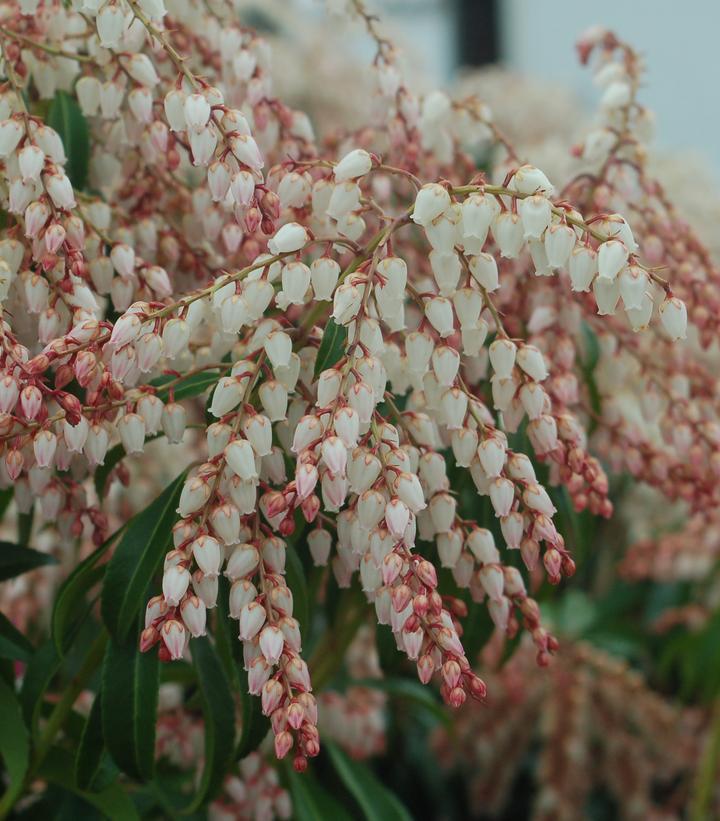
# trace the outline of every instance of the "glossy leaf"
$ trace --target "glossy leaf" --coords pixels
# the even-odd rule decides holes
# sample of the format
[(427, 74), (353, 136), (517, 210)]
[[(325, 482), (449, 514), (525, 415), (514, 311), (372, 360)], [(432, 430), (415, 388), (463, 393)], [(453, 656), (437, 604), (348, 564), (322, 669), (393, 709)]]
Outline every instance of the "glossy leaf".
[(345, 351), (345, 344), (347, 337), (347, 332), (344, 326), (338, 324), (330, 317), (326, 324), (315, 364), (315, 376), (317, 377), (322, 371), (332, 367), (341, 359)]
[(0, 716), (2, 716), (2, 729), (0, 733), (0, 754), (9, 783), (6, 788), (7, 792), (3, 795), (0, 807), (10, 807), (14, 798), (20, 794), (29, 763), (29, 735), (23, 719), (16, 693), (0, 678)]
[(140, 817), (136, 808), (127, 791), (122, 784), (118, 781), (97, 792), (85, 791), (75, 783), (72, 757), (67, 755), (65, 751), (58, 748), (52, 748), (38, 772), (39, 777), (72, 792), (100, 811), (104, 817), (116, 821), (137, 821)]
[(293, 809), (293, 817), (298, 821), (325, 821), (329, 819), (336, 821), (349, 821), (352, 817), (338, 801), (326, 790), (319, 784), (309, 771), (298, 775), (291, 766), (286, 766), (285, 770), (287, 783), (291, 793)]
[(241, 733), (235, 753), (235, 758), (239, 760), (256, 750), (266, 737), (270, 729), (269, 719), (262, 712), (261, 701), (260, 697), (252, 696), (248, 691), (248, 682), (247, 673), (241, 668), (239, 674), (239, 687), (242, 694), (242, 704)]
[(88, 174), (90, 151), (90, 144), (88, 124), (76, 100), (71, 95), (64, 91), (57, 91), (49, 107), (46, 121), (48, 125), (57, 131), (63, 143), (67, 160), (65, 167), (67, 174), (75, 188), (82, 189), (86, 183)]
[(9, 542), (0, 542), (0, 581), (4, 581), (46, 565), (58, 563), (56, 559), (50, 555), (33, 549)]
[(44, 694), (60, 667), (61, 659), (57, 652), (53, 640), (48, 640), (38, 648), (30, 660), (26, 668), (20, 693), (20, 700), (24, 717), (28, 726), (34, 730), (39, 716)]
[(325, 742), (325, 747), (339, 777), (358, 803), (364, 817), (369, 821), (411, 821), (411, 815), (396, 796), (378, 780), (366, 764), (353, 760), (338, 746), (331, 742)]
[(0, 613), (0, 658), (27, 662), (35, 651), (32, 645), (25, 636), (21, 633), (17, 629), (4, 614)]
[(289, 543), (286, 550), (286, 582), (293, 595), (293, 614), (299, 624), (302, 636), (306, 638), (308, 634), (310, 615), (307, 584), (304, 569), (295, 544)]
[(25, 545), (29, 543), (32, 532), (35, 512), (34, 503), (28, 513), (19, 513), (17, 517), (17, 543), (20, 545)]
[(167, 402), (169, 398), (169, 390), (163, 387), (168, 383), (176, 382), (173, 391), (174, 400), (178, 401), (200, 395), (212, 388), (218, 380), (220, 375), (217, 370), (212, 370), (190, 375), (177, 382), (177, 376), (169, 375), (163, 375), (152, 380), (151, 384), (157, 388), (157, 395), (163, 402)]
[(227, 769), (233, 757), (235, 738), (234, 714), (235, 708), (227, 677), (216, 651), (206, 636), (193, 640), (191, 646), (194, 664), (197, 674), (203, 710), (205, 732), (204, 763), (202, 775), (196, 794), (187, 812), (193, 812), (214, 797), (224, 781)]
[(105, 753), (105, 747), (102, 723), (102, 699), (99, 692), (95, 697), (93, 704), (83, 730), (78, 747), (75, 762), (75, 780), (80, 789), (87, 789), (94, 781), (101, 769)]
[(6, 512), (14, 496), (14, 487), (10, 486), (9, 488), (6, 488), (0, 491), (0, 518), (2, 518)]
[(144, 606), (148, 584), (160, 566), (164, 555), (172, 544), (172, 527), (177, 517), (176, 510), (185, 477), (184, 471), (146, 508), (131, 520), (107, 566), (102, 597), (102, 617), (112, 636), (120, 643), (125, 641), (131, 630), (135, 628), (137, 615)]
[(108, 645), (103, 663), (101, 693), (102, 730), (107, 748), (118, 767), (129, 775), (140, 780), (148, 780), (153, 776), (154, 766), (155, 732), (159, 682), (159, 661), (156, 652), (141, 653), (135, 640), (123, 645), (111, 639)]
[(241, 707), (241, 720), (240, 735), (235, 753), (236, 759), (243, 758), (258, 747), (269, 732), (269, 719), (262, 714), (261, 700), (248, 692), (248, 678), (243, 666), (242, 643), (238, 640), (237, 633), (238, 629), (237, 622), (229, 617), (229, 581), (224, 577), (220, 577), (219, 583), (218, 606), (215, 611), (216, 615), (215, 630), (215, 648), (234, 691), (239, 696)]
[(123, 526), (78, 565), (74, 569), (61, 586), (56, 597), (51, 620), (51, 634), (59, 655), (63, 655), (69, 649), (78, 626), (86, 614), (89, 606), (85, 599), (87, 592), (104, 576), (106, 565), (98, 564), (110, 547), (120, 536), (124, 530)]

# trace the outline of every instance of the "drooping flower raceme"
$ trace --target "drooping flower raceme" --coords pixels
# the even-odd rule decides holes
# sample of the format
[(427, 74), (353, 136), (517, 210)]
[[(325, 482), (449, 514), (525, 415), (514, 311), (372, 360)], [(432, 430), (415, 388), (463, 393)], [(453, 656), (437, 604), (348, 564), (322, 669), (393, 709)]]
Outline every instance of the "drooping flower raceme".
[[(184, 480), (161, 582), (147, 606), (140, 647), (177, 660), (205, 633), (220, 599), (236, 624), (250, 689), (271, 721), (278, 758), (292, 752), (298, 771), (318, 752), (317, 707), (287, 571), (302, 532), (313, 560), (339, 588), (357, 584), (425, 683), (436, 681), (446, 702), (456, 707), (487, 692), (462, 644), (468, 601), (484, 602), (497, 629), (512, 636), (524, 625), (543, 665), (557, 647), (510, 551), (518, 554), (535, 584), (544, 572), (553, 584), (575, 572), (570, 547), (558, 529), (550, 485), (564, 486), (576, 509), (611, 516), (607, 479), (587, 434), (598, 425), (599, 452), (608, 453), (608, 438), (628, 436), (623, 391), (601, 376), (605, 360), (657, 343), (678, 359), (669, 343), (686, 338), (690, 318), (706, 338), (711, 323), (684, 272), (676, 295), (673, 277), (686, 263), (654, 253), (651, 231), (633, 205), (617, 214), (613, 197), (562, 188), (514, 153), (483, 107), (435, 93), (419, 100), (402, 79), (392, 48), (358, 0), (349, 3), (376, 40), (377, 121), (337, 139), (329, 151), (316, 144), (309, 119), (273, 96), (268, 45), (226, 12), (214, 12), (200, 2), (122, 0), (104, 4), (9, 3), (0, 32), (7, 81), (0, 96), (0, 154), (7, 225), (0, 240), (2, 484), (12, 484), (20, 510), (38, 509), (68, 543), (89, 528), (97, 545), (106, 535), (107, 517), (88, 480), (119, 441), (127, 455), (140, 452), (150, 436), (180, 443), (191, 418), (191, 386), (201, 382), (208, 393), (203, 455)], [(56, 92), (74, 97), (89, 127), (92, 147), (88, 180), (76, 169), (61, 136), (37, 113)], [(579, 352), (586, 317), (598, 329), (601, 408), (583, 387)], [(452, 477), (467, 474), (491, 515), (486, 520), (463, 509)], [(466, 149), (483, 140), (504, 153), (493, 173), (479, 173)], [(608, 133), (628, 100), (623, 80), (605, 91)], [(720, 439), (710, 416), (692, 422), (716, 457)], [(448, 569), (456, 590), (440, 583), (439, 569)], [(597, 44), (610, 55), (617, 42), (599, 39)], [(666, 390), (683, 392), (681, 375)]]

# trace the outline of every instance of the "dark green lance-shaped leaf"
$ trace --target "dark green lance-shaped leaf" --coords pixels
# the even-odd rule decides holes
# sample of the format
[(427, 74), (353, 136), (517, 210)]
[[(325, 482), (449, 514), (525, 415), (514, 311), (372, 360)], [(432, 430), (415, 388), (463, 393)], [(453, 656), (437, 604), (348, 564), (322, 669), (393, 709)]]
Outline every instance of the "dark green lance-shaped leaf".
[(269, 720), (262, 712), (261, 699), (249, 693), (247, 673), (241, 667), (239, 671), (240, 691), (242, 695), (242, 720), (240, 737), (234, 757), (239, 760), (250, 754), (260, 745), (267, 735), (270, 728)]
[(292, 796), (293, 816), (297, 821), (325, 821), (329, 819), (336, 821), (349, 821), (352, 817), (338, 801), (326, 790), (319, 783), (308, 771), (300, 775), (294, 771), (291, 765), (286, 765), (285, 770), (285, 777)]
[(37, 551), (33, 549), (9, 542), (0, 542), (0, 581), (4, 581), (15, 577), (24, 573), (49, 564), (57, 564), (56, 559), (51, 555)]
[[(80, 789), (88, 789), (95, 781), (106, 763), (107, 754), (104, 739), (102, 723), (102, 700), (101, 693), (97, 693), (89, 715), (85, 723), (79, 743), (75, 760), (75, 781)], [(149, 726), (148, 731), (153, 730)]]
[(0, 492), (0, 519), (4, 516), (13, 498), (14, 494), (14, 488), (12, 485), (11, 487), (4, 489)]
[(129, 793), (118, 781), (97, 792), (86, 791), (79, 787), (75, 781), (73, 769), (73, 758), (60, 748), (52, 748), (38, 771), (38, 777), (72, 792), (100, 811), (103, 817), (115, 821), (139, 821), (140, 817)]
[(366, 764), (351, 759), (340, 747), (330, 742), (325, 742), (324, 746), (339, 777), (358, 803), (364, 817), (369, 821), (411, 821), (412, 817), (394, 793), (393, 793), (379, 781)]
[(76, 100), (65, 91), (57, 91), (49, 107), (47, 117), (47, 124), (58, 132), (62, 140), (67, 160), (66, 171), (74, 187), (80, 189), (84, 188), (87, 180), (89, 163), (90, 145), (88, 124)]
[(26, 668), (20, 695), (20, 700), (26, 724), (34, 730), (39, 716), (44, 694), (60, 667), (61, 659), (57, 652), (53, 641), (49, 640), (42, 644), (31, 658)]
[(307, 636), (309, 627), (309, 608), (307, 584), (303, 565), (296, 551), (296, 544), (288, 544), (286, 552), (286, 582), (293, 595), (293, 613), (299, 624), (302, 636)]
[(262, 714), (260, 699), (248, 693), (248, 679), (243, 663), (242, 645), (237, 636), (238, 629), (237, 622), (229, 617), (229, 594), (230, 586), (227, 578), (221, 577), (219, 581), (218, 606), (215, 610), (216, 617), (214, 634), (216, 652), (225, 670), (232, 688), (239, 695), (241, 706), (241, 722), (240, 735), (235, 753), (237, 759), (243, 758), (258, 747), (267, 734), (269, 727), (269, 719)]
[(222, 784), (233, 755), (235, 740), (234, 711), (235, 707), (225, 671), (215, 650), (207, 637), (193, 639), (191, 650), (199, 684), (204, 718), (205, 738), (203, 773), (194, 798), (186, 812), (193, 812), (213, 798)]
[(107, 749), (118, 767), (132, 777), (141, 780), (148, 780), (153, 777), (154, 765), (155, 730), (159, 682), (159, 664), (157, 652), (141, 653), (136, 640), (121, 645), (111, 638), (106, 651), (102, 671), (101, 697), (102, 729)]
[(35, 510), (34, 504), (27, 513), (18, 513), (17, 520), (17, 543), (20, 545), (27, 545), (30, 541), (33, 526)]
[(338, 324), (330, 317), (326, 324), (315, 365), (315, 376), (317, 377), (322, 371), (332, 367), (339, 361), (344, 354), (347, 332), (344, 326)]
[(215, 385), (220, 375), (218, 370), (212, 370), (190, 375), (177, 382), (177, 377), (170, 375), (163, 375), (152, 380), (150, 384), (156, 387), (158, 397), (165, 402), (169, 400), (169, 390), (163, 386), (171, 382), (175, 383), (173, 390), (173, 398), (177, 401), (201, 395)]
[(78, 628), (87, 614), (90, 606), (85, 597), (87, 593), (104, 575), (106, 566), (98, 563), (124, 530), (124, 525), (78, 565), (62, 584), (56, 597), (51, 620), (51, 634), (59, 655), (64, 655), (71, 645)]
[(102, 597), (102, 617), (112, 636), (120, 643), (124, 642), (132, 629), (136, 628), (136, 616), (144, 605), (147, 587), (172, 542), (172, 526), (176, 518), (176, 510), (185, 477), (184, 471), (144, 510), (131, 520), (107, 566)]
[(24, 778), (29, 764), (29, 738), (27, 728), (23, 720), (19, 703), (15, 693), (5, 682), (0, 679), (0, 716), (2, 716), (2, 729), (0, 733), (0, 753), (9, 782), (5, 793), (0, 801), (0, 809), (7, 812), (17, 797), (22, 791)]
[(17, 660), (25, 662), (29, 660), (34, 651), (32, 644), (27, 639), (12, 623), (4, 614), (0, 613), (0, 659), (4, 659)]

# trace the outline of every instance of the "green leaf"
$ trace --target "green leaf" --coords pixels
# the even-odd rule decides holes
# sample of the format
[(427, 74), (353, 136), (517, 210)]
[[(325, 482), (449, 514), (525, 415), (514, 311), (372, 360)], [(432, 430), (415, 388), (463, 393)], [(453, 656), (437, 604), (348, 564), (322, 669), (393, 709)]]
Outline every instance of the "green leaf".
[(144, 605), (148, 584), (159, 567), (165, 554), (172, 543), (172, 525), (177, 517), (176, 508), (186, 475), (184, 471), (144, 510), (131, 520), (107, 566), (102, 596), (102, 617), (112, 636), (120, 643), (124, 642), (130, 631), (136, 627), (136, 617)]
[(239, 695), (241, 706), (241, 723), (240, 736), (235, 754), (236, 759), (243, 758), (258, 747), (269, 731), (269, 719), (262, 714), (260, 699), (249, 694), (247, 672), (244, 670), (242, 644), (237, 637), (237, 622), (229, 618), (229, 581), (222, 576), (219, 580), (218, 605), (215, 611), (216, 615), (215, 628), (215, 649), (229, 678), (232, 689)]
[(336, 821), (349, 821), (352, 817), (338, 801), (326, 790), (322, 788), (315, 778), (308, 772), (301, 774), (296, 773), (290, 765), (285, 765), (286, 780), (292, 796), (293, 816), (297, 821), (325, 821), (329, 819)]
[(450, 724), (450, 716), (448, 712), (435, 696), (433, 690), (417, 681), (398, 677), (392, 678), (351, 680), (347, 686), (360, 686), (380, 690), (391, 696), (399, 698), (403, 702), (412, 701), (425, 709), (446, 725)]
[(0, 754), (3, 760), (5, 769), (10, 782), (0, 804), (0, 808), (7, 810), (21, 793), (29, 763), (29, 735), (23, 720), (19, 703), (15, 693), (5, 682), (0, 679), (0, 716), (2, 716), (2, 731), (0, 731)]
[(325, 327), (318, 353), (315, 365), (315, 377), (317, 377), (322, 371), (332, 367), (339, 361), (344, 354), (347, 336), (347, 332), (344, 326), (338, 324), (331, 318), (329, 318)]
[(49, 126), (56, 130), (61, 137), (67, 158), (66, 171), (75, 189), (83, 189), (86, 183), (88, 174), (90, 151), (90, 141), (88, 124), (77, 102), (71, 95), (64, 91), (57, 91), (49, 107), (46, 121)]
[(104, 575), (106, 566), (98, 564), (114, 541), (120, 536), (126, 526), (122, 526), (91, 554), (78, 565), (62, 584), (56, 597), (51, 620), (51, 635), (59, 654), (64, 655), (71, 645), (78, 627), (88, 612), (89, 606), (85, 599), (86, 594)]
[(27, 662), (34, 652), (34, 648), (28, 640), (12, 623), (4, 614), (0, 613), (0, 658)]
[(83, 790), (75, 783), (72, 757), (68, 755), (66, 751), (59, 748), (52, 748), (38, 771), (39, 777), (74, 793), (99, 810), (104, 816), (112, 821), (139, 821), (140, 817), (126, 789), (117, 781), (101, 791), (93, 792)]
[(235, 757), (238, 761), (253, 752), (263, 741), (267, 735), (270, 728), (269, 719), (262, 713), (261, 698), (249, 694), (247, 672), (240, 668), (239, 675), (240, 684), (239, 688), (242, 695), (241, 733), (235, 753)]
[(20, 700), (25, 720), (28, 726), (34, 731), (39, 716), (44, 694), (60, 667), (61, 659), (52, 640), (48, 640), (38, 648), (27, 665), (20, 694)]
[(10, 486), (9, 488), (3, 489), (0, 493), (0, 519), (4, 516), (14, 496), (14, 487)]
[(9, 542), (0, 542), (0, 582), (10, 579), (27, 572), (49, 564), (56, 564), (57, 560), (51, 555), (37, 551), (33, 549)]
[(299, 624), (302, 637), (308, 637), (310, 615), (307, 584), (304, 569), (296, 548), (296, 544), (288, 544), (286, 552), (286, 577), (287, 585), (293, 594), (293, 614)]
[(364, 817), (369, 821), (412, 821), (412, 817), (394, 793), (384, 786), (364, 763), (352, 760), (342, 749), (333, 743), (326, 741), (324, 745), (339, 777), (356, 800)]
[(78, 747), (75, 762), (75, 783), (82, 789), (88, 789), (101, 770), (106, 752), (103, 733), (102, 720), (102, 699), (100, 691), (95, 697), (90, 713), (85, 723)]
[(193, 812), (215, 796), (224, 780), (228, 767), (232, 761), (235, 741), (235, 724), (234, 720), (235, 706), (226, 675), (217, 653), (206, 636), (192, 640), (192, 655), (197, 674), (203, 710), (205, 731), (204, 764), (202, 776), (195, 797), (185, 812)]
[(157, 652), (141, 653), (135, 641), (122, 645), (111, 639), (107, 648), (102, 670), (101, 707), (102, 731), (107, 749), (118, 767), (132, 777), (142, 781), (152, 778), (154, 770), (155, 733), (159, 682), (159, 663)]
[(150, 384), (158, 388), (157, 395), (164, 403), (169, 400), (169, 390), (162, 387), (170, 382), (176, 382), (173, 390), (174, 402), (200, 395), (213, 387), (220, 377), (219, 371), (212, 370), (190, 375), (176, 383), (177, 377), (170, 375), (163, 375), (152, 380)]
[(18, 513), (17, 522), (17, 542), (21, 545), (27, 545), (31, 537), (34, 519), (35, 509), (34, 504), (27, 513)]

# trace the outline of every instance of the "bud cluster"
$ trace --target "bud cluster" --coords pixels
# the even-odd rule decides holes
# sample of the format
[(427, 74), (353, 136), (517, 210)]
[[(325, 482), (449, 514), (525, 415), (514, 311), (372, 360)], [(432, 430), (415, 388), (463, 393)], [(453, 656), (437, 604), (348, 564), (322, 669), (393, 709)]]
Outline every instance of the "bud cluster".
[[(0, 31), (5, 82), (0, 89), (0, 196), (9, 221), (0, 238), (0, 487), (13, 486), (19, 511), (30, 512), (37, 499), (44, 523), (55, 524), (64, 546), (86, 535), (99, 545), (109, 529), (100, 469), (113, 446), (111, 477), (128, 478), (126, 458), (141, 453), (151, 436), (179, 444), (189, 422), (205, 432), (180, 494), (172, 548), (165, 557), (160, 593), (149, 600), (139, 646), (166, 661), (181, 658), (206, 631), (222, 585), (228, 585), (229, 616), (237, 621), (250, 688), (271, 722), (279, 759), (291, 751), (298, 771), (319, 751), (316, 703), (285, 571), (287, 551), (308, 549), (326, 584), (358, 584), (425, 684), (435, 679), (446, 702), (455, 707), (487, 693), (462, 644), (468, 598), (484, 602), (500, 635), (528, 629), (541, 665), (557, 647), (526, 588), (573, 575), (575, 563), (555, 520), (557, 493), (568, 493), (575, 510), (609, 517), (608, 479), (599, 457), (701, 510), (715, 504), (720, 441), (715, 393), (690, 343), (712, 339), (719, 275), (658, 188), (645, 178), (639, 157), (636, 57), (608, 33), (595, 33), (580, 46), (583, 59), (600, 50), (605, 125), (587, 139), (581, 157), (606, 157), (592, 173), (558, 191), (542, 170), (520, 158), (479, 100), (456, 102), (440, 91), (418, 98), (401, 77), (394, 50), (359, 0), (348, 1), (378, 48), (372, 68), (377, 90), (373, 122), (316, 144), (309, 118), (272, 95), (269, 44), (238, 22), (237, 8), (191, 0), (114, 0), (104, 3), (12, 0)], [(57, 92), (73, 98), (91, 143), (88, 180), (80, 176), (69, 143), (40, 116)], [(480, 142), (502, 155), (480, 174), (467, 148)], [(627, 196), (617, 174), (636, 174), (637, 196)], [(448, 569), (457, 590), (446, 593), (438, 569)], [(203, 419), (196, 384), (209, 394)], [(467, 487), (478, 491), (475, 505), (462, 500)], [(588, 335), (599, 351), (588, 366)], [(644, 391), (643, 416), (637, 413), (637, 391)]]

